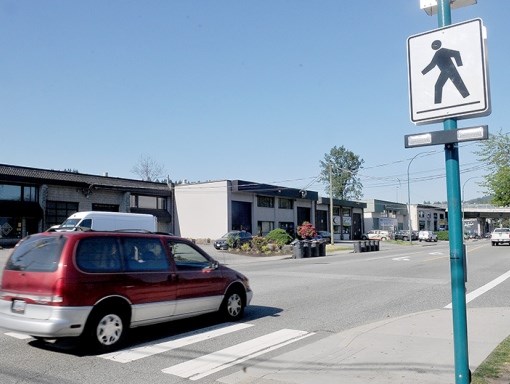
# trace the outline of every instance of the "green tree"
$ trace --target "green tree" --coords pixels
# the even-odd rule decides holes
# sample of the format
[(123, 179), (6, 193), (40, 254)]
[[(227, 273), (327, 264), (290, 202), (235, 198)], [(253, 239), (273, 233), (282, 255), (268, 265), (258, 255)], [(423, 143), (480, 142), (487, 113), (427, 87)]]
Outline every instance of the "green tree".
[(358, 172), (364, 162), (359, 156), (348, 150), (344, 146), (338, 147), (334, 146), (324, 157), (324, 160), (320, 162), (321, 168), (320, 180), (326, 185), (328, 194), (330, 190), (330, 171), (331, 173), (331, 183), (332, 197), (344, 200), (352, 199), (357, 200), (362, 197), (362, 184), (358, 176)]
[(488, 174), (484, 177), (484, 181), (481, 185), (487, 189), (488, 194), (492, 195), (492, 203), (497, 206), (510, 206), (510, 136), (499, 131), (498, 134), (490, 135), (489, 139), (480, 143), (480, 150), (475, 152), (479, 159), (486, 167)]

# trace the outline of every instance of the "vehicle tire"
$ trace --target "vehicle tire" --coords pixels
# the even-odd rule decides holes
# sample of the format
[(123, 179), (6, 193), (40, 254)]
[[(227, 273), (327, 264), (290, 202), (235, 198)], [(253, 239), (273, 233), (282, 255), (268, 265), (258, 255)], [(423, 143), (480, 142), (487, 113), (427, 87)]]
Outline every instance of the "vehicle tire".
[(408, 237), (406, 236), (404, 236), (402, 240), (404, 241), (408, 241)]
[(228, 290), (225, 296), (222, 304), (220, 308), (220, 312), (223, 317), (228, 321), (237, 321), (241, 319), (244, 313), (245, 302), (244, 297), (239, 288), (234, 288)]
[(128, 329), (126, 317), (124, 313), (118, 309), (112, 308), (114, 309), (97, 309), (93, 311), (87, 323), (85, 334), (86, 339), (84, 341), (91, 347), (94, 352), (104, 353), (116, 350), (116, 349), (120, 348), (125, 340)]
[(381, 241), (385, 241), (388, 239), (386, 237), (382, 237), (381, 240)]

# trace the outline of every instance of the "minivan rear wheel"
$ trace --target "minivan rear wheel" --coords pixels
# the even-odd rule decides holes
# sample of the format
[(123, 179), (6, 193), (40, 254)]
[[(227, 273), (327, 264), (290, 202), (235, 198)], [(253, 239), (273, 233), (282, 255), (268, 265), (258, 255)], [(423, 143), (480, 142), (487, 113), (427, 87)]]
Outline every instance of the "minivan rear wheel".
[(88, 340), (85, 342), (89, 342), (94, 351), (103, 353), (119, 349), (126, 337), (127, 327), (125, 316), (120, 311), (110, 310), (99, 310), (93, 313), (89, 321), (87, 334)]

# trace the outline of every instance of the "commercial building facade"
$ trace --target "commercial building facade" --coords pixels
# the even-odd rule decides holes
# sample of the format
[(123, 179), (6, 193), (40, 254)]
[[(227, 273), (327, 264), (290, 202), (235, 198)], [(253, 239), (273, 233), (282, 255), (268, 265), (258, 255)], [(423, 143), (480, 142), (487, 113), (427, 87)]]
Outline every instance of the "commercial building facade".
[(159, 183), (84, 174), (73, 172), (48, 170), (0, 164), (0, 245), (11, 245), (24, 236), (46, 230), (53, 225), (60, 224), (71, 214), (80, 211), (105, 211), (143, 213), (149, 213), (158, 217), (158, 230), (169, 231), (173, 228), (172, 216), (173, 206), (172, 190), (167, 183)]
[[(158, 219), (158, 230), (194, 239), (215, 239), (232, 230), (245, 230), (257, 235), (264, 236), (274, 229), (282, 228), (295, 237), (299, 225), (306, 221), (311, 222), (317, 229), (332, 232), (335, 240), (359, 239), (364, 230), (362, 216), (366, 204), (363, 203), (318, 197), (318, 192), (238, 180), (226, 180), (201, 183), (174, 184), (169, 182), (152, 182), (86, 174), (75, 172), (48, 170), (0, 164), (0, 246), (13, 244), (26, 235), (43, 231), (62, 222), (73, 213), (80, 211), (110, 211), (154, 214)], [(333, 232), (330, 226), (333, 211)], [(329, 207), (332, 200), (333, 210)]]
[[(277, 228), (285, 229), (292, 237), (296, 235), (297, 227), (305, 221), (311, 222), (318, 230), (330, 231), (330, 200), (319, 197), (317, 192), (264, 184), (241, 180), (224, 180), (211, 182), (175, 185), (176, 229), (178, 234), (185, 237), (197, 238), (204, 237), (212, 239), (217, 238), (232, 230), (245, 230), (257, 235), (263, 236)], [(361, 238), (364, 203), (346, 201), (333, 199), (334, 238), (338, 240), (343, 239)]]

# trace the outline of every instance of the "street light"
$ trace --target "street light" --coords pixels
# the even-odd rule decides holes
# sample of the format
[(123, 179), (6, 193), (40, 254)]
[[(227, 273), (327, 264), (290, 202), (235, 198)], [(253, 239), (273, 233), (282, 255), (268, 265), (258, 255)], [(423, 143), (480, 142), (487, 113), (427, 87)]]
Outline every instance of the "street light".
[(419, 156), (425, 154), (433, 153), (433, 151), (428, 151), (426, 152), (421, 152), (415, 155), (410, 161), (407, 168), (407, 174), (408, 194), (408, 217), (409, 237), (409, 242), (412, 246), (412, 231), (411, 212), (411, 207), (410, 186), (410, 175), (409, 173), (410, 167), (413, 161)]

